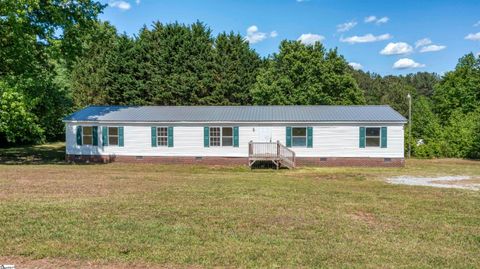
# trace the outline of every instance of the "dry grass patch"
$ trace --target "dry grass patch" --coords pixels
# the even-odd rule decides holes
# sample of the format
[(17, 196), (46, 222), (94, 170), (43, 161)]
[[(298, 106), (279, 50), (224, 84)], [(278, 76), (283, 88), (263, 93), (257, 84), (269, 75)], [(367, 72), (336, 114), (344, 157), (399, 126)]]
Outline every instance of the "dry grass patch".
[(0, 244), (0, 261), (19, 265), (53, 267), (87, 267), (138, 268), (154, 266), (163, 267), (353, 267), (480, 267), (480, 192), (408, 186), (390, 185), (384, 182), (385, 177), (404, 175), (424, 176), (461, 174), (466, 175), (480, 175), (480, 163), (460, 160), (412, 160), (403, 168), (303, 168), (296, 170), (250, 170), (246, 167), (218, 167), (144, 164), (72, 165), (55, 164), (33, 165), (0, 165), (0, 237), (5, 244)]

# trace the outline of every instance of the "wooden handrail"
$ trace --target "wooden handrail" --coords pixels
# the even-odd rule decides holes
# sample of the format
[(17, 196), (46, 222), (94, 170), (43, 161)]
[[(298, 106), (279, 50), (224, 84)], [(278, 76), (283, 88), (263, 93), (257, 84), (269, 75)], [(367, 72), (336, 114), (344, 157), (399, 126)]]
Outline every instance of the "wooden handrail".
[(253, 164), (257, 160), (268, 160), (274, 162), (278, 166), (283, 164), (288, 167), (293, 168), (295, 167), (295, 162), (296, 156), (295, 152), (284, 145), (279, 142), (281, 141), (271, 142), (257, 142), (249, 141), (249, 158), (252, 162), (249, 163)]

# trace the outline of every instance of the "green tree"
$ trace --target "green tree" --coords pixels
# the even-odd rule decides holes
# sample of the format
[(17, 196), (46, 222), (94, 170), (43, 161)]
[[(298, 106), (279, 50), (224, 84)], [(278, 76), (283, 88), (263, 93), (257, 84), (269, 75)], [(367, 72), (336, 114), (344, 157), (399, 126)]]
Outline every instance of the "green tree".
[(250, 90), (255, 82), (258, 71), (261, 64), (261, 60), (257, 53), (251, 49), (249, 45), (242, 36), (232, 33), (222, 33), (217, 36), (214, 43), (215, 49), (214, 66), (215, 64), (215, 86), (213, 92), (205, 99), (207, 103), (221, 105), (246, 105), (251, 103)]
[(111, 63), (110, 59), (115, 57), (117, 52), (118, 40), (116, 29), (107, 22), (98, 22), (90, 32), (83, 37), (83, 43), (84, 49), (81, 56), (76, 61), (72, 68), (71, 77), (73, 92), (74, 103), (77, 108), (81, 108), (90, 105), (100, 105), (109, 103), (109, 93), (106, 88), (110, 85), (107, 78), (113, 75), (110, 67)]
[[(22, 107), (28, 112), (36, 116), (30, 119), (36, 122), (48, 141), (58, 139), (64, 131), (60, 120), (70, 109), (68, 82), (68, 64), (75, 61), (75, 56), (81, 48), (79, 41), (79, 35), (88, 29), (104, 6), (97, 2), (86, 0), (75, 1), (59, 0), (20, 0), (18, 1), (2, 1), (0, 8), (0, 79), (9, 87), (14, 89), (20, 94), (13, 96), (9, 93), (8, 98), (13, 98), (30, 105)], [(0, 140), (14, 141), (7, 138), (8, 134), (0, 131)], [(14, 139), (21, 143), (29, 141), (29, 137)], [(14, 126), (2, 130), (14, 129)], [(14, 124), (15, 120), (8, 123)]]
[(274, 55), (269, 59), (264, 67), (260, 69), (256, 84), (253, 87), (252, 92), (253, 102), (256, 104), (285, 104), (308, 105), (318, 104), (333, 105), (363, 104), (365, 101), (363, 94), (351, 74), (350, 68), (344, 58), (338, 54), (337, 50), (330, 50), (327, 52), (322, 44), (318, 42), (314, 45), (305, 45), (297, 41), (282, 41), (279, 53)]
[(208, 97), (214, 87), (214, 41), (211, 35), (211, 30), (202, 23), (198, 22), (188, 26), (178, 23), (166, 24), (155, 22), (152, 30), (144, 28), (139, 35), (138, 54), (140, 66), (138, 71), (141, 75), (142, 83), (135, 93), (127, 94), (131, 96), (141, 96), (144, 104), (173, 105), (192, 105), (208, 103)]
[(36, 116), (30, 112), (26, 101), (24, 97), (17, 89), (10, 87), (4, 82), (0, 81), (0, 133), (3, 135), (0, 138), (0, 142), (15, 143), (36, 143), (44, 141), (43, 129), (38, 125)]
[(477, 58), (471, 53), (461, 57), (454, 71), (448, 72), (446, 73), (441, 81), (437, 86), (434, 94), (435, 106), (436, 112), (440, 115), (441, 119), (446, 121), (455, 110), (459, 109), (464, 113), (473, 112), (476, 108), (480, 107), (480, 56)]

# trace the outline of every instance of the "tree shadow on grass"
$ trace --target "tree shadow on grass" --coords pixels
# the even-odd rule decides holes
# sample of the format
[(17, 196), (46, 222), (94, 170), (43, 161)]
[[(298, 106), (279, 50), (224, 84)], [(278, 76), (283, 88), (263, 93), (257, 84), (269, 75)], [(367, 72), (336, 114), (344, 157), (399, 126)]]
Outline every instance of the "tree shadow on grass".
[(65, 143), (55, 143), (33, 146), (25, 146), (6, 148), (0, 148), (0, 164), (14, 165), (29, 164), (68, 164), (65, 160)]

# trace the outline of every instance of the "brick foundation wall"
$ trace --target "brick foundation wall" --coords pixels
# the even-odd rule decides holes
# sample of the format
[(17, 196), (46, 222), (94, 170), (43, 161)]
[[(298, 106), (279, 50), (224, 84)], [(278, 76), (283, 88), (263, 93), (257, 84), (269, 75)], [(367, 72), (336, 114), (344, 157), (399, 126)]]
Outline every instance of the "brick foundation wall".
[(328, 167), (343, 166), (366, 167), (402, 167), (405, 165), (404, 158), (379, 158), (357, 157), (330, 157), (326, 158), (314, 157), (297, 157), (296, 162), (297, 166), (315, 166)]
[(67, 155), (65, 159), (69, 162), (74, 162), (89, 163), (87, 162), (102, 163), (118, 162), (127, 163), (149, 163), (172, 164), (194, 164), (217, 165), (248, 165), (248, 158), (244, 157), (199, 157), (161, 156), (142, 156), (140, 159), (135, 156), (110, 156), (88, 155)]
[[(89, 163), (87, 162), (100, 163), (120, 162), (129, 163), (150, 163), (173, 164), (194, 164), (217, 165), (248, 165), (248, 157), (200, 157), (148, 156), (144, 156), (140, 158), (133, 156), (112, 156), (90, 155), (66, 155), (66, 160), (69, 162), (74, 162)], [(344, 166), (367, 167), (402, 167), (405, 165), (404, 158), (376, 158), (354, 157), (347, 158), (345, 157), (330, 157), (326, 158), (316, 157), (297, 157), (296, 162), (297, 166), (316, 166), (327, 167)]]

